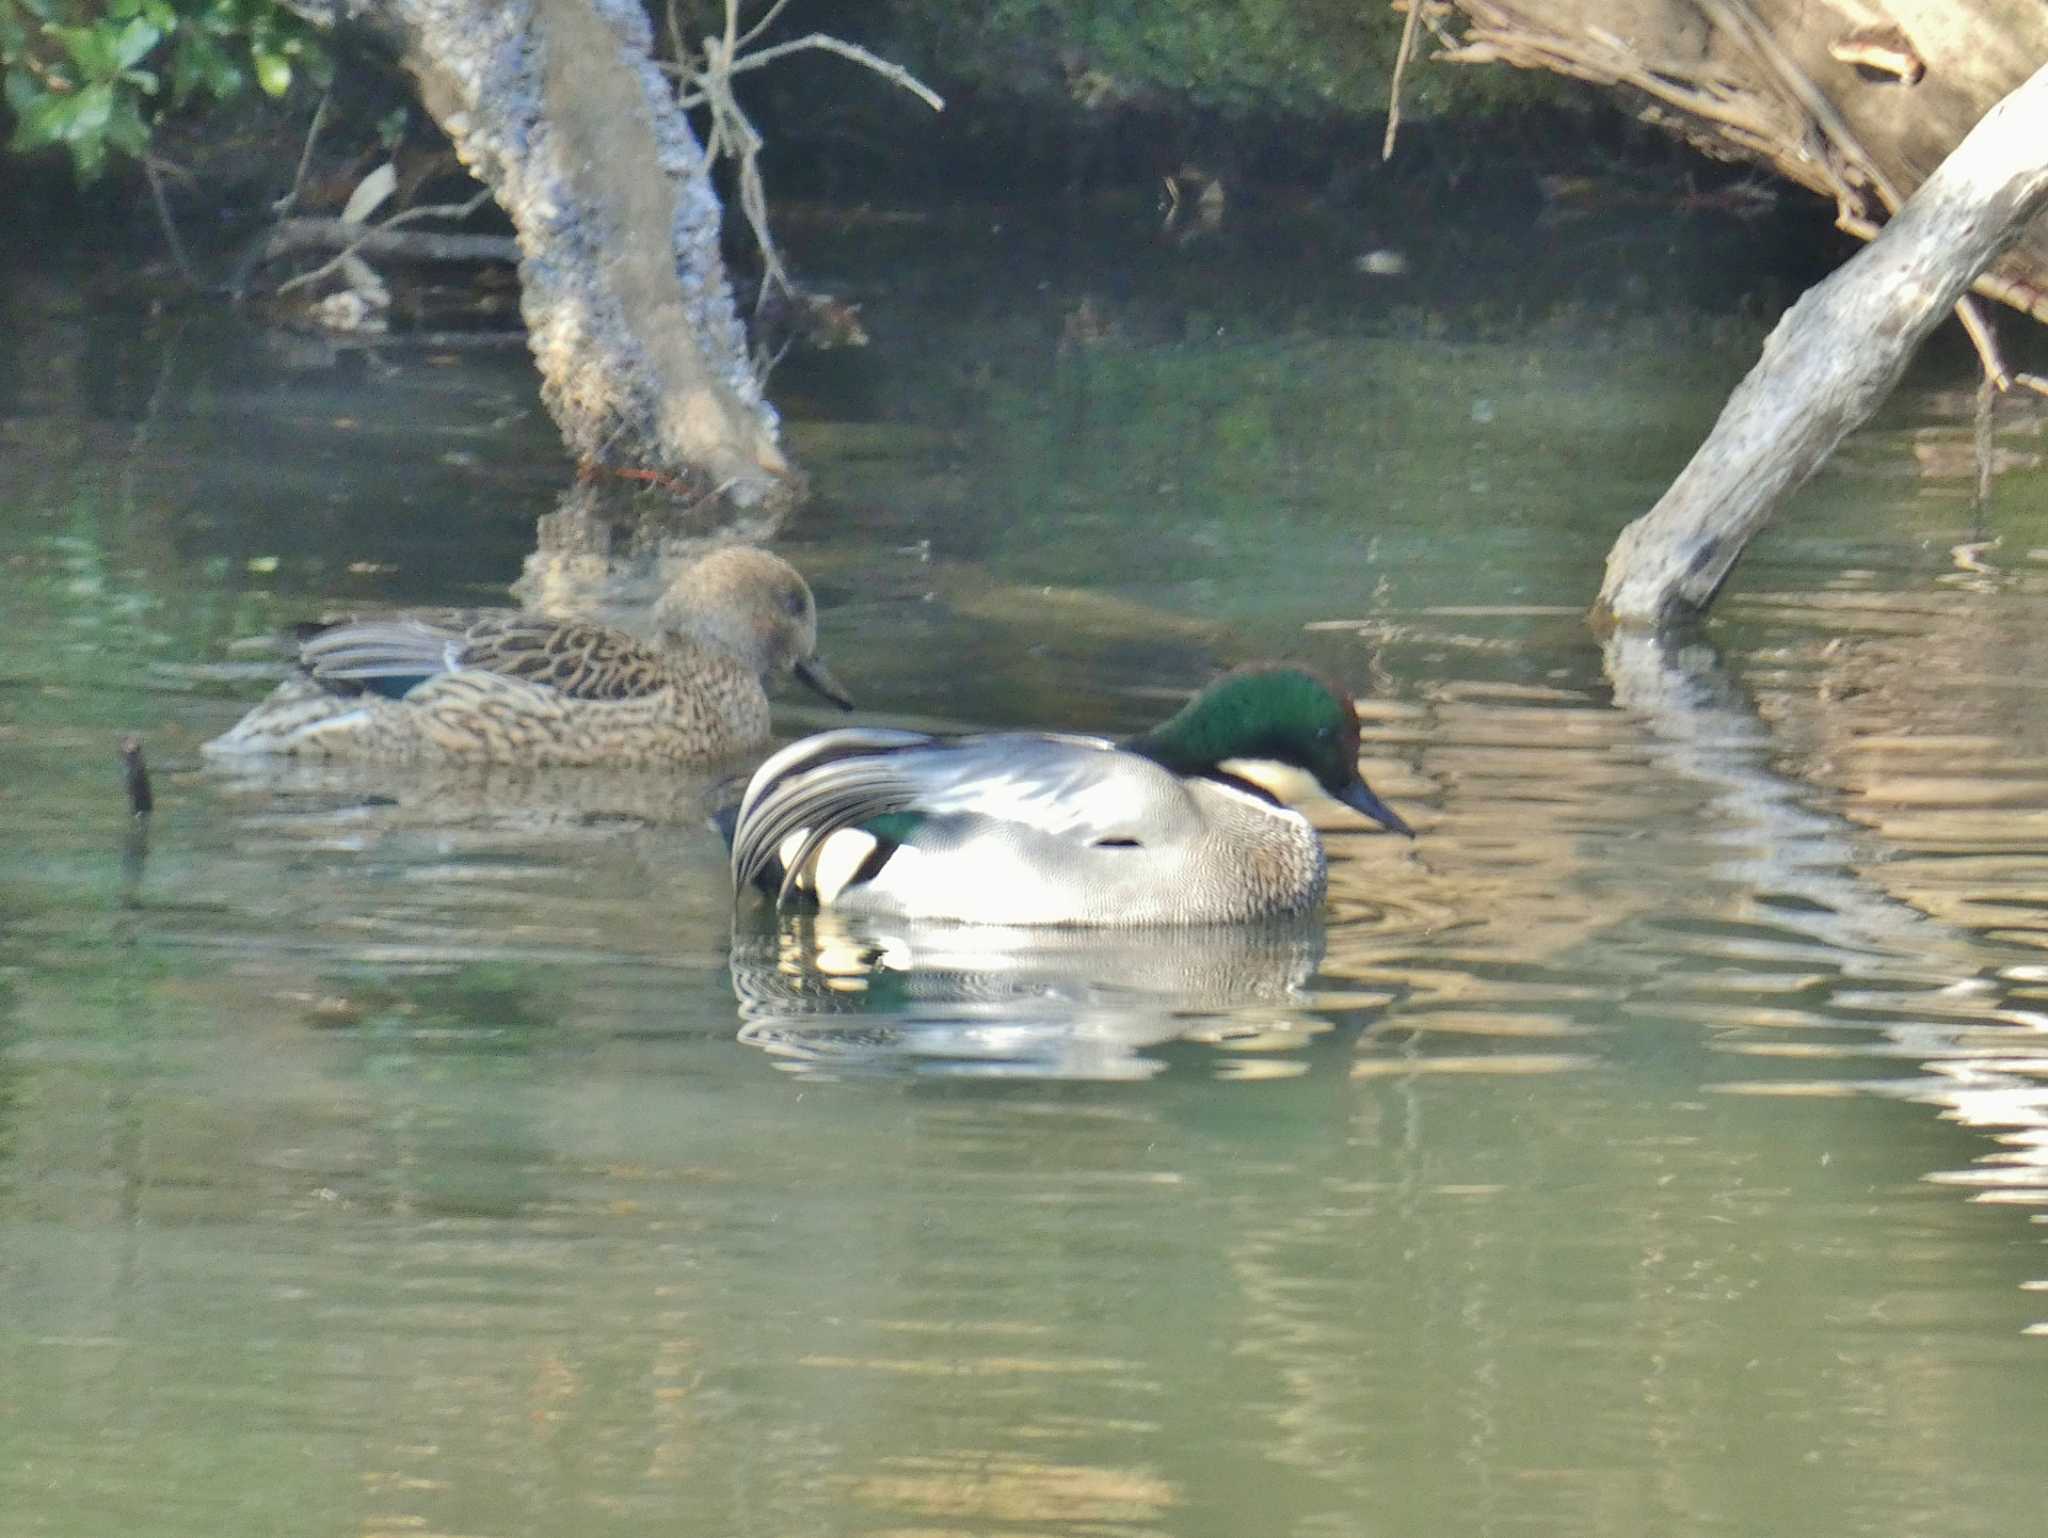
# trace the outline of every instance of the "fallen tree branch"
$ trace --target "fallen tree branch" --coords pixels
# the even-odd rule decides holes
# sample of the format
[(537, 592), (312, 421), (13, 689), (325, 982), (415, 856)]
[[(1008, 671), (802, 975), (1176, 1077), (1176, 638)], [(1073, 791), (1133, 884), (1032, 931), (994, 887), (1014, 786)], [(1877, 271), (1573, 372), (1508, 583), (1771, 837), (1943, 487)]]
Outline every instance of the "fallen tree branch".
[[(462, 204), (422, 205), (398, 214), (374, 227), (349, 217), (334, 221), (345, 232), (356, 231), (356, 238), (347, 242), (332, 260), (280, 284), (275, 292), (280, 295), (316, 283), (368, 249), (372, 236), (382, 242), (379, 253), (389, 255), (408, 254), (420, 259), (459, 260), (491, 260), (497, 257), (456, 254), (461, 247), (439, 247), (440, 254), (430, 256), (437, 248), (420, 242), (446, 242), (467, 239), (491, 239), (511, 248), (511, 255), (502, 259), (518, 261), (517, 243), (508, 237), (465, 237), (457, 235), (396, 235), (400, 227), (419, 219), (438, 218), (456, 221), (467, 217), (491, 198), (487, 188)], [(399, 244), (388, 244), (395, 237)]]
[[(1872, 228), (1922, 177), (1929, 133), (1951, 147), (2000, 95), (2018, 88), (2033, 63), (2048, 56), (2048, 13), (2014, 0), (1983, 0), (1969, 7), (1915, 6), (1926, 19), (1906, 44), (1910, 62), (1881, 64), (1896, 84), (1878, 85), (1841, 79), (1842, 62), (1865, 63), (1844, 50), (1858, 5), (1811, 6), (1796, 0), (1635, 0), (1618, 11), (1595, 0), (1447, 0), (1463, 20), (1462, 34), (1435, 57), (1455, 64), (1495, 62), (1571, 76), (1633, 96), (1638, 114), (1717, 158), (1752, 159), (1837, 204), (1842, 229)], [(2048, 322), (2048, 223), (2021, 237), (1973, 287), (1974, 292)]]
[(1765, 342), (1762, 359), (1735, 391), (1705, 443), (1651, 511), (1624, 529), (1610, 553), (1594, 620), (1624, 626), (1658, 627), (1706, 608), (1752, 536), (1777, 508), (1887, 396), (1926, 334), (2048, 202), (2048, 67), (2044, 67), (1988, 113), (1868, 246), (1791, 308)]
[(263, 264), (298, 251), (324, 249), (338, 252), (331, 261), (280, 286), (279, 293), (303, 285), (338, 267), (350, 255), (384, 256), (427, 261), (518, 262), (520, 253), (517, 241), (509, 236), (411, 231), (397, 227), (404, 215), (375, 227), (333, 218), (300, 217), (281, 221), (265, 233), (237, 262), (229, 287), (237, 296), (246, 290), (248, 276)]

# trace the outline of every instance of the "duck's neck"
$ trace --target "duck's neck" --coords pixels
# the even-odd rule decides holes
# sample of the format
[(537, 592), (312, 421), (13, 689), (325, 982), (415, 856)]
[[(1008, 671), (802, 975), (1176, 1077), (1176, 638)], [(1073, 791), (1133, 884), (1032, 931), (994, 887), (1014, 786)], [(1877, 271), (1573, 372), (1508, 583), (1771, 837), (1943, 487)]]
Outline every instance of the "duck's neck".
[(1225, 758), (1238, 756), (1245, 728), (1238, 711), (1204, 693), (1161, 724), (1125, 740), (1121, 747), (1149, 759), (1180, 776), (1211, 774)]
[(1251, 664), (1224, 675), (1160, 725), (1127, 740), (1123, 746), (1181, 775), (1216, 775), (1219, 765), (1230, 759), (1270, 759), (1306, 767), (1305, 747), (1322, 728), (1337, 729), (1340, 704), (1331, 688), (1305, 669), (1287, 665)]
[(705, 666), (714, 659), (730, 659), (731, 653), (710, 640), (683, 628), (674, 627), (662, 630), (659, 637), (661, 651), (671, 666), (684, 671)]

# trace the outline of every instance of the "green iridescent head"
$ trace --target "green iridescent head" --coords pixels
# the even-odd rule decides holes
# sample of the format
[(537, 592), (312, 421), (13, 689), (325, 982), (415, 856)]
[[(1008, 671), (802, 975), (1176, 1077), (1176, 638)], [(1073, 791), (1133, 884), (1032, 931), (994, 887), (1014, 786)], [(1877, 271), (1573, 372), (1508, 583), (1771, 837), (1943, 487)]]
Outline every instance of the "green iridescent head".
[(1390, 830), (1412, 837), (1414, 831), (1368, 787), (1359, 771), (1360, 730), (1356, 712), (1348, 696), (1312, 670), (1294, 663), (1256, 663), (1237, 668), (1214, 681), (1171, 718), (1123, 745), (1182, 775), (1209, 775), (1230, 759), (1272, 760), (1310, 772), (1328, 794)]

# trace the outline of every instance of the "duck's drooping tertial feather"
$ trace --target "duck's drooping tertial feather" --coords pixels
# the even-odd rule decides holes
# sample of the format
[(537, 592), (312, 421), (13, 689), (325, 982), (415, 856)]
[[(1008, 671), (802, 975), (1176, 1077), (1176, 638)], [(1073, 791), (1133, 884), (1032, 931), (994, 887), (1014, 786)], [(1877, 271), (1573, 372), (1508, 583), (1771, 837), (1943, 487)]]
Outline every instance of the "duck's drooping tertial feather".
[(735, 890), (765, 885), (781, 903), (799, 892), (844, 911), (998, 924), (1148, 925), (1229, 922), (1302, 913), (1321, 903), (1327, 878), (1321, 842), (1307, 820), (1222, 767), (1232, 759), (1277, 759), (1312, 772), (1327, 792), (1396, 832), (1411, 830), (1358, 776), (1358, 724), (1351, 703), (1305, 669), (1267, 664), (1226, 675), (1168, 722), (1122, 744), (1094, 737), (1008, 733), (943, 736), (873, 728), (832, 731), (790, 745), (762, 764), (745, 791), (732, 830)]
[(633, 766), (706, 760), (756, 745), (770, 732), (765, 683), (789, 671), (845, 709), (852, 705), (816, 655), (815, 601), (802, 578), (776, 555), (735, 545), (713, 552), (684, 572), (655, 607), (652, 642), (602, 625), (509, 610), (438, 610), (355, 619), (302, 632), (299, 672), (206, 749), (217, 754), (264, 753), (393, 760), (454, 758), (545, 766), (597, 764)]

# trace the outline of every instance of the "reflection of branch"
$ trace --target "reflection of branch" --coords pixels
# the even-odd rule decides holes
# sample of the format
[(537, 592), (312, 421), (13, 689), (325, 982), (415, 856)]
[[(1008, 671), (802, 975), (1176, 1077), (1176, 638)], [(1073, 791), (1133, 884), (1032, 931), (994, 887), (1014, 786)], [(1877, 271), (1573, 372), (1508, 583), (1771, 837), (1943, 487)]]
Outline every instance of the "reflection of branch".
[(1604, 641), (1604, 662), (1617, 705), (1640, 719), (1661, 762), (1714, 792), (1718, 823), (1754, 831), (1738, 867), (1743, 883), (1758, 897), (1792, 896), (1801, 902), (1772, 908), (1772, 921), (1836, 948), (1925, 963), (1946, 951), (1945, 981), (1974, 976), (1978, 968), (1966, 939), (1872, 886), (1855, 873), (1864, 858), (1856, 847), (1850, 823), (1804, 805), (1813, 790), (1773, 769), (1771, 733), (1727, 676), (1711, 649), (1694, 638), (1682, 646), (1661, 635), (1621, 630)]
[(1617, 705), (1639, 717), (1660, 763), (1713, 790), (1718, 824), (1754, 831), (1742, 864), (1726, 872), (1768, 907), (1770, 926), (1810, 938), (1825, 948), (1825, 960), (1859, 983), (1828, 1001), (1872, 1022), (1919, 1066), (1919, 1075), (1862, 1081), (1863, 1090), (1937, 1106), (1965, 1125), (1991, 1130), (2007, 1148), (1963, 1174), (1929, 1176), (1938, 1182), (2019, 1193), (2021, 1200), (2039, 1201), (2048, 1188), (2048, 1054), (2041, 1046), (2048, 1022), (2030, 1001), (2032, 967), (1994, 968), (1967, 933), (1887, 895), (1860, 875), (1856, 831), (1845, 819), (1806, 806), (1812, 789), (1773, 770), (1771, 733), (1731, 683), (1708, 648), (1696, 642), (1680, 648), (1661, 637), (1625, 631), (1607, 639), (1604, 660)]

